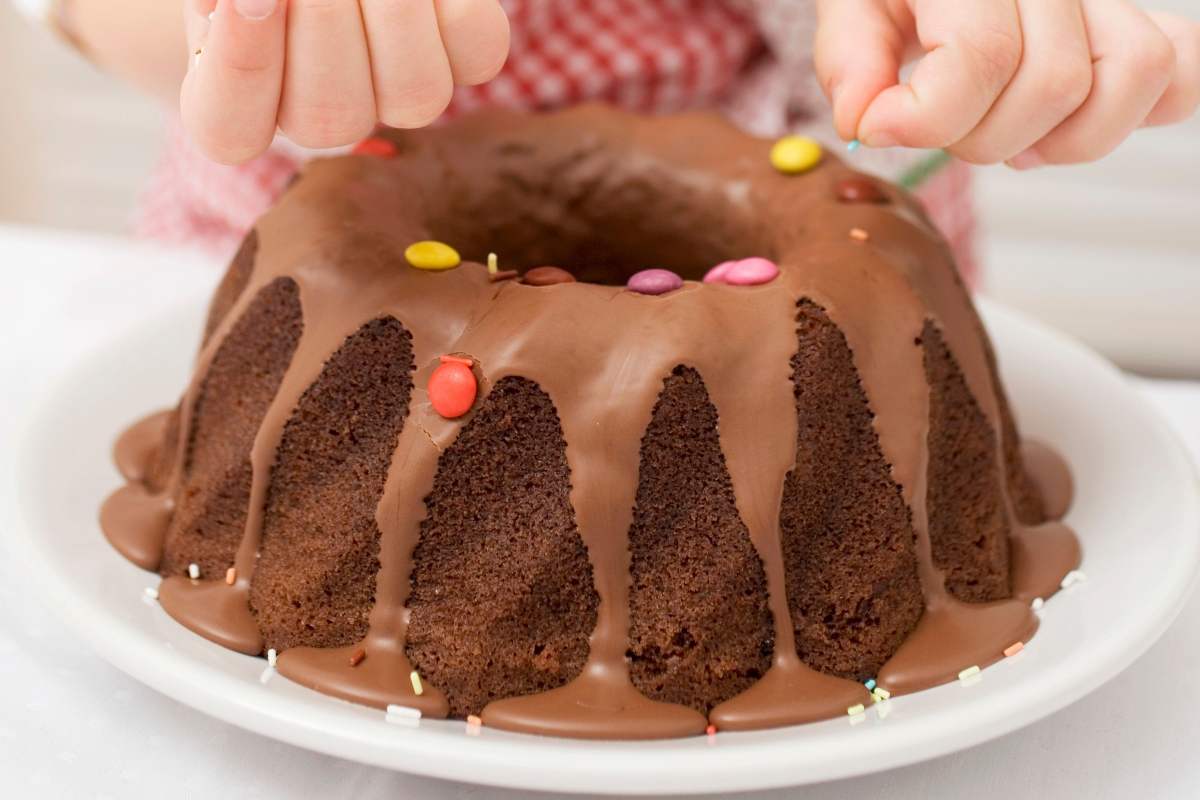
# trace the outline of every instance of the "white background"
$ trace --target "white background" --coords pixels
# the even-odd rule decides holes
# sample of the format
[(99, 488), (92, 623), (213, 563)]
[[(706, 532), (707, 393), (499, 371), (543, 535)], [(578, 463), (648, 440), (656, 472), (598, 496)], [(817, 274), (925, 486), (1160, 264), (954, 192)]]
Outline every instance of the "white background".
[[(222, 724), (145, 688), (73, 642), (69, 633), (39, 602), (38, 589), (23, 579), (21, 565), (0, 551), (0, 776), (10, 797), (206, 797), (453, 798), (526, 796), (402, 775), (307, 752)], [(1200, 719), (1196, 712), (1196, 664), (1200, 655), (1200, 597), (1194, 597), (1182, 616), (1159, 644), (1124, 674), (1083, 701), (1027, 729), (969, 751), (900, 770), (806, 789), (751, 795), (763, 798), (886, 798), (965, 797), (1164, 798), (1200, 796), (1200, 762), (1196, 758)], [(21, 419), (69, 362), (142, 317), (146, 310), (208, 289), (219, 275), (215, 264), (110, 238), (42, 234), (26, 229), (0, 227), (0, 258), (16, 277), (0, 295), (0, 538), (6, 538), (18, 520), (11, 495), (14, 479), (11, 457), (21, 433)], [(1176, 425), (1195, 453), (1200, 454), (1200, 383), (1144, 382), (1140, 385)], [(98, 502), (99, 498), (77, 498), (63, 485), (63, 502)], [(80, 413), (87, 413), (87, 397), (80, 397)]]

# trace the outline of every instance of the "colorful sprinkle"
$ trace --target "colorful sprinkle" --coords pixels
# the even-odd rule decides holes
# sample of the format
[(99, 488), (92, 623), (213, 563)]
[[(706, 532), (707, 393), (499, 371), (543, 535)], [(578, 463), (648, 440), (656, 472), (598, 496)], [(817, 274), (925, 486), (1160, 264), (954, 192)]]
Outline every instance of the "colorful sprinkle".
[(466, 720), (467, 726), (481, 727), (483, 723), (481, 718), (476, 715), (472, 714), (467, 716)]
[(839, 181), (835, 188), (835, 194), (839, 202), (846, 203), (883, 203), (887, 201), (887, 196), (876, 182), (866, 177), (851, 177)]
[(357, 666), (365, 660), (367, 654), (363, 648), (359, 648), (354, 651), (350, 657), (349, 662), (350, 666), (355, 667)]
[(847, 708), (847, 714), (852, 717), (858, 715), (865, 713), (865, 707), (863, 703), (858, 703)]
[(710, 736), (714, 736), (717, 732), (717, 727), (713, 724), (709, 724), (705, 730), (706, 735)]
[(467, 413), (475, 402), (478, 389), (477, 381), (469, 364), (460, 359), (448, 360), (443, 356), (442, 362), (433, 372), (429, 379), (427, 389), (430, 402), (437, 413), (447, 419), (456, 419)]
[(267, 650), (267, 661), (269, 666), (273, 668), (277, 665), (278, 654), (276, 649), (272, 648)]
[(470, 368), (474, 366), (475, 362), (474, 358), (469, 356), (464, 356), (452, 354), (446, 354), (439, 357), (439, 362), (444, 364), (447, 363), (454, 363), (461, 364)]
[(410, 681), (415, 695), (419, 696), (423, 694), (424, 688), (417, 670), (413, 670), (410, 674)]
[(852, 139), (847, 145), (847, 151), (852, 153), (858, 150), (862, 145), (861, 141), (857, 139)]
[(237, 572), (236, 567), (229, 567), (226, 572), (225, 579), (225, 583), (228, 585), (233, 585), (236, 581), (237, 576)]
[(878, 703), (888, 700), (891, 696), (889, 691), (881, 687), (876, 687), (872, 692), (872, 697), (875, 702)]
[(533, 286), (548, 286), (576, 282), (575, 276), (567, 270), (552, 266), (542, 266), (529, 269), (522, 277), (522, 283)]
[(808, 137), (793, 135), (780, 138), (773, 146), (770, 153), (770, 160), (773, 167), (780, 172), (787, 174), (797, 174), (809, 171), (820, 162), (822, 155), (822, 148), (818, 142)]
[(759, 285), (767, 283), (775, 279), (779, 274), (780, 270), (776, 263), (768, 259), (760, 257), (752, 257), (738, 261), (730, 267), (724, 276), (724, 282), (730, 285), (743, 286)]
[(1072, 570), (1065, 575), (1060, 584), (1061, 588), (1065, 589), (1077, 583), (1080, 583), (1086, 580), (1086, 576), (1082, 571), (1076, 570)]
[(199, 579), (201, 574), (199, 566), (195, 563), (190, 563), (187, 569), (187, 572), (190, 579), (195, 580)]
[(959, 680), (966, 680), (972, 677), (980, 674), (981, 670), (978, 665), (973, 665), (964, 669), (958, 673)]
[(398, 151), (396, 145), (392, 141), (379, 137), (370, 137), (358, 143), (353, 149), (352, 153), (355, 155), (371, 156), (381, 158), (392, 158), (396, 156)]
[(394, 704), (389, 704), (386, 709), (385, 719), (390, 722), (413, 724), (422, 718), (422, 712), (418, 709)]
[(869, 691), (873, 691), (876, 687), (877, 683), (875, 679), (868, 679), (864, 684), (865, 688)]
[(1039, 597), (1034, 599), (1031, 603), (1031, 609), (1036, 612), (1042, 609), (1045, 602), (1043, 598)]
[(671, 271), (657, 268), (639, 271), (631, 276), (627, 282), (627, 288), (636, 293), (648, 295), (659, 295), (673, 291), (682, 287), (683, 281), (679, 275)]
[(461, 257), (455, 249), (442, 242), (428, 240), (414, 243), (407, 247), (405, 251), (405, 257), (409, 264), (415, 268), (425, 270), (438, 271), (456, 268), (461, 262)]
[(487, 267), (489, 274), (495, 275), (498, 271), (498, 257), (496, 253), (490, 252), (487, 257)]
[(1003, 655), (1006, 657), (1013, 657), (1024, 649), (1024, 643), (1020, 641), (1014, 643), (1007, 648), (1003, 650)]
[(870, 237), (868, 232), (860, 228), (852, 228), (849, 232), (849, 237), (859, 242), (867, 241)]

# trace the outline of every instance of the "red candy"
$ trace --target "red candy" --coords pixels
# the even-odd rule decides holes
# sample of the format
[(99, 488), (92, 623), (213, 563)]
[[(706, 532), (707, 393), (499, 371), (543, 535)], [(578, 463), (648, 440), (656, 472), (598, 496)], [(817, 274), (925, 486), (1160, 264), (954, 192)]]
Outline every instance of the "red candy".
[(435, 411), (444, 418), (451, 419), (459, 418), (468, 412), (474, 403), (477, 395), (477, 382), (468, 359), (455, 356), (442, 356), (442, 362), (434, 371), (430, 377), (427, 388), (430, 401)]
[(352, 151), (354, 155), (361, 155), (372, 156), (382, 158), (391, 158), (396, 156), (398, 151), (396, 145), (389, 140), (377, 137), (372, 137), (359, 142)]

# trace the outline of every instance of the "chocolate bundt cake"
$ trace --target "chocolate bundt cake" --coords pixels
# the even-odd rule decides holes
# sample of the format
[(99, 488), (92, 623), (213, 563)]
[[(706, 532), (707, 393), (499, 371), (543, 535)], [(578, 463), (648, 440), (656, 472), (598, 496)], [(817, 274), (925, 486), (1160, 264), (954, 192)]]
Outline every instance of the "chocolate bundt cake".
[(1029, 601), (1051, 594), (1080, 557), (1075, 536), (1058, 522), (1069, 501), (1067, 470), (1047, 449), (1020, 442), (988, 341), (944, 244), (918, 206), (898, 189), (854, 172), (807, 140), (759, 141), (709, 114), (647, 119), (596, 106), (547, 115), (484, 112), (432, 131), (384, 131), (348, 156), (313, 162), (248, 237), (213, 298), (194, 377), (177, 408), (142, 421), (121, 438), (115, 455), (128, 484), (105, 503), (101, 525), (114, 547), (142, 567), (162, 573), (161, 606), (195, 633), (249, 655), (276, 651), (281, 675), (359, 704), (412, 706), (428, 716), (480, 717), (490, 727), (582, 737), (653, 738), (821, 720), (872, 699), (863, 682), (897, 695), (951, 680), (965, 667), (989, 665), (1038, 626)]

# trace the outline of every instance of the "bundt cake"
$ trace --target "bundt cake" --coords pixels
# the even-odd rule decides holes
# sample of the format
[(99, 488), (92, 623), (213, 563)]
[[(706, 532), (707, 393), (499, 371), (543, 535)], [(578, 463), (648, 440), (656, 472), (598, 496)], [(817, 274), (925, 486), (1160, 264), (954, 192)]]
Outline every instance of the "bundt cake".
[(650, 119), (595, 106), (540, 116), (488, 111), (430, 131), (383, 131), (349, 155), (311, 163), (245, 241), (213, 298), (194, 375), (176, 410), (143, 420), (118, 441), (115, 460), (129, 482), (104, 504), (101, 524), (112, 545), (138, 565), (162, 573), (161, 607), (196, 633), (246, 654), (278, 653), (278, 672), (318, 691), (382, 708), (393, 704), (512, 730), (596, 738), (648, 738), (765, 727), (827, 718), (872, 699), (948, 682), (969, 665), (986, 666), (1036, 630), (1030, 600), (1051, 594), (1081, 555), (1073, 533), (1058, 522), (1069, 501), (1067, 469), (1047, 448), (1022, 443), (1001, 388), (991, 347), (942, 241), (916, 203), (896, 188), (855, 172), (807, 140), (761, 141), (706, 113)]

